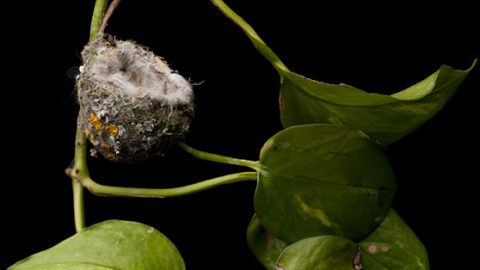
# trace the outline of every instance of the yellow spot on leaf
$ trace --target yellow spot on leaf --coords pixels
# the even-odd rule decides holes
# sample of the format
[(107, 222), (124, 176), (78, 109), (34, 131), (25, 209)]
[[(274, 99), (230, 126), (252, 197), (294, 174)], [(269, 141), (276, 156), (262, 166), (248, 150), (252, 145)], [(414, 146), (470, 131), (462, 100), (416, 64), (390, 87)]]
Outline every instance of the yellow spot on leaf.
[(370, 243), (367, 247), (367, 249), (368, 253), (372, 254), (372, 255), (377, 253), (378, 251), (378, 245), (377, 247), (376, 243)]
[(338, 224), (337, 224), (330, 220), (329, 216), (322, 210), (317, 208), (313, 208), (308, 205), (308, 204), (304, 202), (300, 196), (296, 195), (295, 197), (300, 205), (301, 209), (309, 216), (318, 220), (326, 227), (334, 229), (339, 227)]
[(390, 248), (389, 247), (387, 244), (382, 244), (381, 246), (380, 244), (380, 249), (382, 252), (386, 252), (389, 251)]

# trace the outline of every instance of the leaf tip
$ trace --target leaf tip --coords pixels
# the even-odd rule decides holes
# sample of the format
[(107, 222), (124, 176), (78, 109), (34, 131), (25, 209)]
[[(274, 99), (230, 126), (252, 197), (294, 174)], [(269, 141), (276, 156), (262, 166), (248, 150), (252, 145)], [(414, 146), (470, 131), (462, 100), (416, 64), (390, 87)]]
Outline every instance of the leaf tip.
[(469, 72), (477, 65), (478, 59), (479, 58), (475, 58), (473, 61), (473, 63), (471, 65), (466, 71)]

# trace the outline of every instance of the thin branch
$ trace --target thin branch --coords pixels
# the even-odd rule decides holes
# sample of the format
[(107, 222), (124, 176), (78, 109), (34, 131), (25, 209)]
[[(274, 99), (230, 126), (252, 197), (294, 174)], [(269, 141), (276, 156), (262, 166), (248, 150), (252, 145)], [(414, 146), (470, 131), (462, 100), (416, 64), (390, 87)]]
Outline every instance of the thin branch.
[(105, 29), (107, 26), (110, 18), (115, 10), (118, 6), (120, 4), (121, 0), (113, 0), (107, 10), (104, 16), (102, 24), (98, 32), (103, 34)]

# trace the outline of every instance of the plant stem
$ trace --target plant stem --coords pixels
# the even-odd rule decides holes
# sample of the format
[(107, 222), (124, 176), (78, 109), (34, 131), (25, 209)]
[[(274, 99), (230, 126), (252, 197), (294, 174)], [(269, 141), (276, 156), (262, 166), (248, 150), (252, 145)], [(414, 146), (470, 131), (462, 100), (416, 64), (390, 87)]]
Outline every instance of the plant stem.
[(218, 186), (238, 182), (244, 181), (257, 180), (257, 172), (243, 172), (223, 176), (211, 179), (185, 186), (173, 188), (159, 189), (125, 187), (109, 186), (98, 184), (89, 177), (78, 178), (79, 182), (92, 193), (99, 196), (129, 197), (142, 198), (161, 198), (182, 196), (187, 195), (209, 189)]
[(92, 41), (95, 39), (98, 32), (102, 24), (104, 16), (108, 1), (106, 0), (96, 0), (91, 23), (90, 34), (90, 41)]
[(120, 4), (121, 0), (112, 0), (111, 4), (110, 5), (106, 11), (105, 11), (103, 20), (101, 25), (99, 29), (98, 28), (98, 33), (104, 33), (104, 31), (108, 24), (108, 22), (113, 13), (118, 6)]
[(75, 228), (76, 232), (80, 232), (84, 230), (85, 228), (84, 204), (84, 189), (80, 182), (76, 180), (72, 180), (73, 193), (74, 205), (74, 216)]
[(77, 127), (75, 143), (75, 153), (73, 167), (70, 172), (70, 174), (72, 177), (73, 199), (74, 207), (74, 213), (75, 227), (77, 232), (81, 232), (85, 228), (84, 207), (84, 191), (82, 185), (78, 179), (80, 178), (89, 177), (89, 173), (87, 163), (87, 145), (83, 126), (79, 116), (77, 119)]
[(181, 142), (177, 144), (181, 147), (180, 148), (189, 153), (195, 157), (199, 159), (226, 164), (242, 166), (250, 168), (254, 170), (258, 171), (260, 167), (259, 161), (253, 161), (244, 159), (240, 159), (221, 155), (217, 154), (210, 153), (198, 150), (191, 147), (184, 143)]
[(288, 71), (288, 69), (278, 56), (271, 50), (256, 32), (246, 21), (225, 4), (223, 0), (211, 0), (212, 3), (219, 8), (220, 11), (226, 16), (231, 19), (234, 23), (238, 25), (251, 41), (252, 43), (257, 49), (267, 60), (271, 62), (273, 66), (277, 71), (281, 75), (284, 71)]
[[(68, 169), (72, 179), (74, 214), (75, 228), (77, 232), (81, 232), (85, 227), (84, 202), (84, 190), (82, 185), (78, 179), (82, 178), (89, 177), (89, 173), (87, 163), (87, 145), (83, 126), (79, 116), (77, 119), (77, 126), (75, 144), (75, 150), (73, 168)], [(97, 0), (94, 8), (91, 25), (89, 39), (90, 41), (94, 40), (103, 20), (104, 15), (108, 0)]]

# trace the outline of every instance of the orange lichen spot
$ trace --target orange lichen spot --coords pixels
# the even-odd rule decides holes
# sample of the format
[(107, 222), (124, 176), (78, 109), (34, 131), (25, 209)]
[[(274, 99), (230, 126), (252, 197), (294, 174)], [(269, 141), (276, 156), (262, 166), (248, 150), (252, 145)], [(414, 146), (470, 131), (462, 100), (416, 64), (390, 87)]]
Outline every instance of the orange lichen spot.
[(92, 129), (94, 128), (87, 128), (89, 129), (85, 129), (85, 134), (88, 139), (95, 145), (99, 142), (96, 139), (94, 133), (96, 131)]
[(107, 152), (106, 155), (107, 158), (111, 160), (117, 160), (117, 158), (115, 154), (111, 152)]
[(109, 133), (113, 138), (117, 138), (119, 133), (119, 129), (118, 126), (117, 126), (113, 124), (109, 124), (106, 128)]
[(90, 112), (89, 117), (89, 121), (92, 126), (97, 130), (101, 130), (105, 127), (104, 126), (100, 119), (92, 112)]
[(102, 143), (101, 145), (100, 143), (100, 147), (106, 149), (108, 149), (112, 147), (110, 145), (106, 143)]

